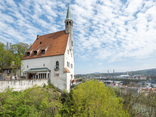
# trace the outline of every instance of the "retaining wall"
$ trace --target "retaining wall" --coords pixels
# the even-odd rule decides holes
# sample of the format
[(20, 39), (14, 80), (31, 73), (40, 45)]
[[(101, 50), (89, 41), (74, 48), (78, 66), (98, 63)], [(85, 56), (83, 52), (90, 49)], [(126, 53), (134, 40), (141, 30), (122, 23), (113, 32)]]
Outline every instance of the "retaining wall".
[(7, 88), (13, 88), (13, 91), (21, 91), (34, 86), (35, 85), (39, 86), (43, 86), (44, 84), (47, 85), (48, 85), (48, 79), (36, 79), (32, 80), (16, 80), (4, 81), (0, 81), (0, 92), (2, 92)]

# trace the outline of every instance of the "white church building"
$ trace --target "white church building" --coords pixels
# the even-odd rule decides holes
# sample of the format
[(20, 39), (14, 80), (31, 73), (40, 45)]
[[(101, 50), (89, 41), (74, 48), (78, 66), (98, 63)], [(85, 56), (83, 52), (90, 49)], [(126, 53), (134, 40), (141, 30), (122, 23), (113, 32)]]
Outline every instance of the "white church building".
[(53, 85), (61, 90), (65, 90), (69, 92), (71, 84), (74, 78), (74, 63), (73, 44), (73, 21), (71, 17), (70, 6), (68, 6), (68, 8), (65, 23), (65, 30), (44, 35), (41, 36), (37, 35), (37, 38), (33, 44), (30, 48), (25, 54), (25, 55), (22, 59), (22, 67), (23, 75), (28, 79), (39, 79), (48, 78)]

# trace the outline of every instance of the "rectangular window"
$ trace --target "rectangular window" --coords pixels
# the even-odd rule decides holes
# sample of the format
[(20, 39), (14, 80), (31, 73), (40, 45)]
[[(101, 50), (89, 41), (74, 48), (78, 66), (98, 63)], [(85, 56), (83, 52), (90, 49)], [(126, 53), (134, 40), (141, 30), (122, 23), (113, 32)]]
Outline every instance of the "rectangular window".
[(71, 68), (73, 68), (73, 64), (71, 64)]

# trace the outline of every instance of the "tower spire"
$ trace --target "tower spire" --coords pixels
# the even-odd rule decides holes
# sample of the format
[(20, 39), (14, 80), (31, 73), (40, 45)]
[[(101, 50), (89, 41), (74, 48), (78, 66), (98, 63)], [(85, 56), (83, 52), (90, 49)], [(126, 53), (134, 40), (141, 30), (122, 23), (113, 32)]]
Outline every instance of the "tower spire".
[(71, 15), (70, 9), (70, 5), (68, 3), (68, 7), (65, 21), (65, 33), (68, 33), (70, 37), (69, 46), (70, 44), (70, 49), (73, 49), (73, 21)]
[(66, 16), (66, 20), (72, 20), (70, 9), (70, 5), (68, 3), (68, 7)]
[(65, 31), (66, 33), (70, 33), (72, 35), (71, 33), (73, 32), (73, 28), (72, 30), (73, 26), (73, 21), (71, 16), (70, 5), (68, 3), (68, 7), (65, 21)]

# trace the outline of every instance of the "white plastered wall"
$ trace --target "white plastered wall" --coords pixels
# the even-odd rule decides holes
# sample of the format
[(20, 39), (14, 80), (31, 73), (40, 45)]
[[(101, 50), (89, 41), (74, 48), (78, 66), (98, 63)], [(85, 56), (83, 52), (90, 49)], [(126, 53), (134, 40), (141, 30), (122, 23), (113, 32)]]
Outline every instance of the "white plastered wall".
[[(44, 57), (40, 58), (30, 59), (22, 60), (22, 65), (23, 63), (22, 67), (23, 71), (26, 71), (32, 68), (43, 68), (47, 67), (51, 72), (50, 73), (50, 82), (56, 87), (62, 90), (67, 90), (67, 85), (66, 78), (67, 80), (67, 75), (68, 74), (64, 73), (64, 55), (60, 55), (58, 56)], [(59, 61), (59, 69), (61, 70), (56, 71), (54, 70), (56, 65), (56, 61)], [(28, 64), (28, 69), (27, 67)]]
[[(69, 49), (71, 48), (70, 45), (71, 47), (70, 43), (71, 45), (70, 40), (71, 42), (70, 36), (69, 36), (66, 48), (64, 56), (64, 67), (68, 68), (70, 72), (71, 73), (66, 73), (67, 75), (67, 80), (66, 78), (67, 82), (66, 80), (67, 84), (67, 91), (70, 91), (70, 86), (71, 82), (70, 84), (71, 80), (75, 79), (74, 78), (74, 56), (73, 49)], [(70, 64), (69, 67), (67, 66), (67, 62), (71, 63)], [(71, 65), (72, 63), (73, 67), (71, 69)], [(73, 76), (71, 79), (71, 74)], [(68, 52), (69, 50), (69, 54)]]

